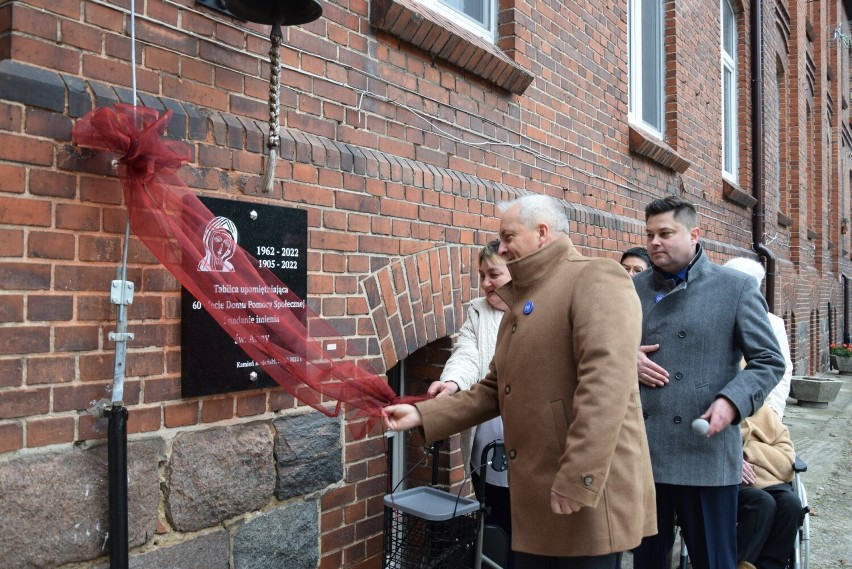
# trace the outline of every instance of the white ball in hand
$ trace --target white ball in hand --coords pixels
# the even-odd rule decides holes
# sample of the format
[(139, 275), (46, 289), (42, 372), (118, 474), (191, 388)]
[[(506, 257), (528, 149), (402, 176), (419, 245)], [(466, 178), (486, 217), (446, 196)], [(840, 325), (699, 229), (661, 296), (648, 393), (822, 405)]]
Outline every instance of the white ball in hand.
[(697, 418), (692, 422), (691, 426), (694, 432), (702, 436), (706, 435), (710, 428), (709, 422), (702, 418)]

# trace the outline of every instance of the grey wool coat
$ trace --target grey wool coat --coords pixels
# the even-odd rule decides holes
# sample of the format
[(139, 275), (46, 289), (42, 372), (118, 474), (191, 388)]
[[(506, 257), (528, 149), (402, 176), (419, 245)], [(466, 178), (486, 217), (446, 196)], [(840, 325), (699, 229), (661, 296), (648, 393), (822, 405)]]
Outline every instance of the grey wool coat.
[[(633, 280), (643, 308), (642, 345), (660, 344), (660, 349), (649, 354), (650, 359), (669, 372), (669, 385), (654, 388), (640, 385), (643, 412), (656, 483), (691, 486), (723, 486), (740, 484), (742, 453), (741, 434), (737, 424), (762, 406), (767, 395), (785, 373), (785, 363), (767, 316), (767, 307), (753, 277), (710, 263), (699, 243), (697, 254), (688, 270), (687, 280), (676, 286), (657, 269), (646, 270)], [(709, 439), (693, 432), (690, 425), (719, 397), (727, 397), (739, 412), (734, 424)], [(742, 368), (743, 357), (748, 363)]]
[[(579, 254), (567, 236), (507, 265), (514, 279), (497, 292), (509, 305), (498, 330), (496, 351), (486, 378), (451, 397), (437, 398), (417, 403), (427, 441), (438, 440), (501, 413), (503, 419), (511, 499), (512, 537), (514, 550), (535, 554), (564, 557), (600, 555), (632, 549), (646, 536), (656, 533), (655, 493), (636, 380), (636, 352), (639, 346), (641, 309), (627, 273), (612, 259), (590, 259)], [(580, 502), (584, 507), (571, 515), (552, 514), (550, 503), (551, 490)]]

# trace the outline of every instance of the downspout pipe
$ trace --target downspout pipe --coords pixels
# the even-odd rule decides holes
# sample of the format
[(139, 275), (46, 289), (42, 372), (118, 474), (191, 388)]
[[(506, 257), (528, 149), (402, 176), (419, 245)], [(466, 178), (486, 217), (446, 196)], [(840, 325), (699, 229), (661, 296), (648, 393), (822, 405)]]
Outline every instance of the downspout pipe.
[(762, 33), (763, 20), (762, 13), (762, 0), (754, 0), (751, 5), (750, 22), (751, 84), (752, 160), (753, 197), (757, 200), (752, 210), (752, 229), (753, 249), (760, 257), (765, 259), (766, 269), (766, 299), (770, 313), (774, 313), (775, 305), (776, 275), (776, 256), (764, 242), (765, 229), (764, 144), (763, 66)]
[(848, 343), (852, 342), (849, 331), (849, 278), (845, 273), (841, 273), (843, 301), (843, 318), (842, 343)]

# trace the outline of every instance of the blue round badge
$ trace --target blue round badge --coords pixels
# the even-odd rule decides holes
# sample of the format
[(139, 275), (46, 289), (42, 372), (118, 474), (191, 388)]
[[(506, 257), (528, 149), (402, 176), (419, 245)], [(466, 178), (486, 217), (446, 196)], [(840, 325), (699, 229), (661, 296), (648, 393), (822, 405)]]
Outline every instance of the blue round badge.
[(660, 293), (656, 295), (655, 299), (655, 303), (659, 303), (665, 296), (665, 294)]
[(527, 301), (524, 305), (523, 310), (524, 315), (529, 315), (534, 309), (534, 305), (532, 301)]

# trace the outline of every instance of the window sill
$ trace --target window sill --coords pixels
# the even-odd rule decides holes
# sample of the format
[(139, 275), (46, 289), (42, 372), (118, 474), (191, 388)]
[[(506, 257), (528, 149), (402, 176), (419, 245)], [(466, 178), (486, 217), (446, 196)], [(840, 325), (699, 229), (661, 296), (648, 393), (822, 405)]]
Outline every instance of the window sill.
[(629, 123), (629, 147), (630, 151), (645, 157), (671, 170), (679, 173), (683, 173), (689, 168), (690, 164), (686, 159), (682, 157), (673, 149), (657, 137)]
[(752, 208), (758, 201), (755, 197), (742, 190), (739, 186), (723, 178), (723, 194), (726, 199), (745, 208)]
[(370, 11), (370, 21), (373, 26), (417, 47), (431, 54), (515, 94), (522, 94), (533, 81), (533, 76), (507, 56), (495, 45), (463, 28), (448, 19), (413, 0), (371, 0)]

